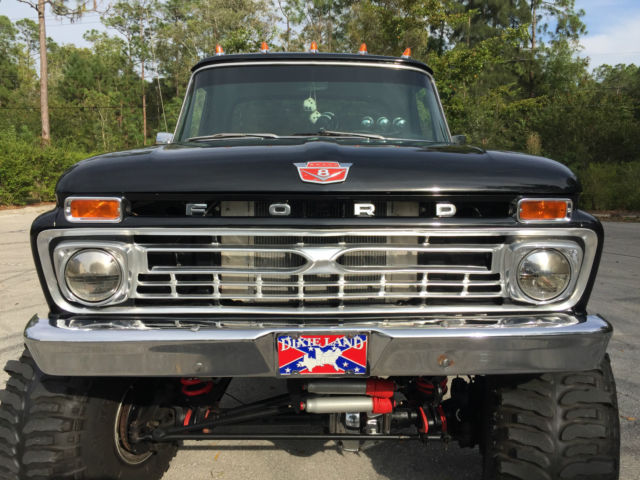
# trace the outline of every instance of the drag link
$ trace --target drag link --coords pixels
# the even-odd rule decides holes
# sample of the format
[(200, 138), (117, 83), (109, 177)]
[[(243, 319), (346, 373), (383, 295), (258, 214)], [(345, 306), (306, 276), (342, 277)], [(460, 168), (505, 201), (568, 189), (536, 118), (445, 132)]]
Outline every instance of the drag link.
[(219, 426), (246, 422), (257, 419), (281, 414), (289, 411), (294, 407), (291, 405), (281, 405), (277, 406), (266, 407), (259, 411), (247, 412), (229, 417), (217, 418), (198, 423), (169, 428), (167, 429), (159, 428), (153, 431), (150, 436), (141, 437), (140, 440), (152, 440), (157, 441), (166, 439), (167, 435), (179, 434), (183, 432), (190, 432), (214, 428)]
[[(157, 441), (201, 440), (326, 440), (333, 440), (337, 441), (342, 440), (376, 441), (385, 440), (397, 440), (402, 441), (419, 439), (420, 435), (395, 435), (335, 434), (234, 434), (188, 434), (184, 435), (176, 434), (168, 434)], [(441, 437), (434, 436), (431, 440), (439, 440)]]

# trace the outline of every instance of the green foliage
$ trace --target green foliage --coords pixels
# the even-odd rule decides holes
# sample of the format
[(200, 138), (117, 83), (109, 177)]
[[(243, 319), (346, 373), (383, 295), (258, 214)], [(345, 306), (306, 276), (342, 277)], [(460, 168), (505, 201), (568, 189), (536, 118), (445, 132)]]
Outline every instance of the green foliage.
[(54, 200), (54, 187), (60, 175), (68, 168), (82, 159), (88, 156), (87, 152), (79, 149), (74, 144), (63, 143), (43, 148), (38, 141), (22, 141), (14, 131), (0, 131), (1, 140), (0, 145), (0, 205), (19, 205)]
[(582, 197), (582, 208), (597, 210), (631, 210), (636, 211), (640, 210), (640, 161), (614, 164), (606, 163), (589, 163), (584, 170), (578, 170), (583, 185), (584, 193)]

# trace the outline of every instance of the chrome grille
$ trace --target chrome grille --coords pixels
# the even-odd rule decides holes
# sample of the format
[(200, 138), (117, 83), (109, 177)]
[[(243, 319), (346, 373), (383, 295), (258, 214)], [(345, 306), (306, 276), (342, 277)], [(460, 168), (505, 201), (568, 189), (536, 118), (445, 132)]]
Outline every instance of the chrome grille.
[(327, 233), (321, 236), (305, 235), (245, 235), (189, 236), (188, 240), (173, 236), (135, 236), (136, 251), (141, 261), (133, 262), (139, 269), (134, 272), (131, 296), (141, 305), (185, 305), (234, 306), (343, 307), (360, 304), (393, 306), (398, 305), (427, 306), (432, 302), (465, 302), (483, 300), (499, 301), (506, 293), (501, 273), (501, 251), (504, 247), (504, 237), (487, 238), (402, 235), (344, 235)]
[[(50, 295), (61, 310), (76, 314), (152, 315), (203, 315), (210, 321), (246, 320), (250, 316), (260, 323), (268, 317), (306, 322), (310, 319), (340, 318), (370, 315), (390, 321), (402, 315), (433, 319), (442, 314), (491, 314), (534, 310), (538, 312), (567, 311), (576, 305), (586, 290), (597, 251), (598, 240), (595, 231), (581, 228), (535, 227), (475, 227), (453, 228), (440, 225), (414, 228), (359, 228), (339, 229), (196, 227), (85, 228), (49, 229), (37, 235), (37, 253)], [(117, 253), (128, 275), (123, 286), (123, 295), (104, 305), (84, 303), (67, 295), (63, 286), (65, 259), (70, 251), (104, 248)], [(523, 253), (540, 248), (551, 248), (563, 251), (572, 264), (572, 282), (565, 293), (554, 302), (535, 303), (522, 296), (517, 287), (515, 272)], [(227, 250), (244, 251), (243, 265), (233, 265), (222, 259)], [(212, 254), (205, 262), (184, 257), (192, 249), (197, 253), (209, 251), (220, 255), (220, 261)], [(149, 253), (154, 250), (171, 256), (171, 261), (164, 260), (162, 264), (149, 264)], [(250, 257), (257, 250), (264, 262), (256, 264)]]

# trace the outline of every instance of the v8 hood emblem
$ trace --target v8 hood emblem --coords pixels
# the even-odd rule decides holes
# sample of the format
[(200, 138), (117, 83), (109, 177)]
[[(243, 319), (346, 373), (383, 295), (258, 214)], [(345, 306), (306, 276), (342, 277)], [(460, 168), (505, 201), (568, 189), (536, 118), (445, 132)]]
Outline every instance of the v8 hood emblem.
[(337, 162), (309, 162), (305, 163), (295, 163), (301, 180), (305, 182), (323, 184), (343, 182), (346, 180), (349, 170), (352, 164), (348, 163), (341, 164)]

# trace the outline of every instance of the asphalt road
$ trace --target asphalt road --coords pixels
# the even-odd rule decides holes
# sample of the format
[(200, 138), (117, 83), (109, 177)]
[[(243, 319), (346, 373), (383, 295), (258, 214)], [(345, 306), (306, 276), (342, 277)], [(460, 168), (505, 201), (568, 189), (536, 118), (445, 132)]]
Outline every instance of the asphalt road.
[[(206, 443), (189, 443), (178, 454), (165, 478), (169, 480), (198, 479), (279, 479), (316, 478), (325, 480), (338, 479), (391, 479), (470, 480), (479, 478), (480, 456), (476, 449), (461, 449), (453, 445), (446, 447), (437, 443), (425, 446), (417, 443), (383, 443), (372, 446), (357, 454), (337, 452), (332, 443), (281, 442), (277, 443), (261, 441), (249, 442), (218, 441)], [(603, 314), (614, 326), (615, 332), (609, 348), (617, 381), (622, 433), (622, 480), (640, 480), (640, 374), (638, 368), (640, 359), (640, 223), (605, 223), (607, 238), (599, 275), (589, 308), (591, 312)], [(19, 356), (22, 349), (22, 330), (27, 320), (35, 313), (46, 315), (47, 309), (38, 284), (29, 248), (28, 233), (31, 220), (48, 207), (30, 207), (24, 209), (0, 211), (0, 364)], [(278, 384), (269, 380), (250, 381), (238, 380), (231, 385), (230, 393), (246, 400), (267, 396), (279, 388)], [(0, 385), (4, 384), (6, 376), (3, 371), (0, 375)]]

